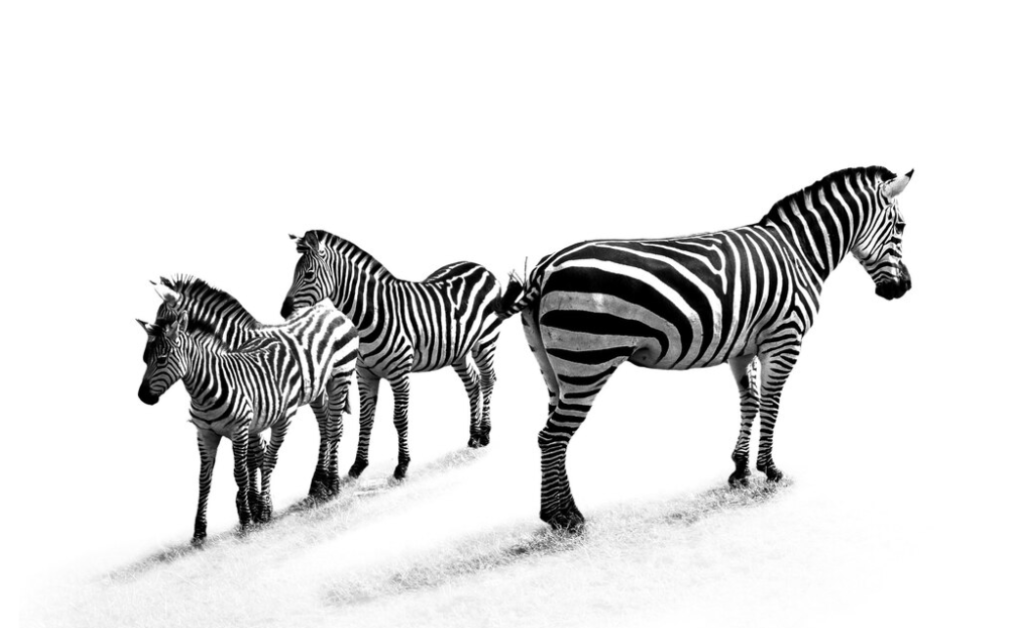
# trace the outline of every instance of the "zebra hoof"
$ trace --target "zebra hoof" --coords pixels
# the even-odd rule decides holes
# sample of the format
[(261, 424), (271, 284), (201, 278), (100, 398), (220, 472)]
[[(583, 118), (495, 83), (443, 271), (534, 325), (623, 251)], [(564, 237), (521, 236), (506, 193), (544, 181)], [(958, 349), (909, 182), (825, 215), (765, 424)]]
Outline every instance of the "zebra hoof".
[(395, 469), (393, 476), (395, 480), (403, 480), (406, 476), (408, 465), (408, 463), (400, 463)]
[(203, 545), (205, 541), (206, 535), (205, 531), (200, 534), (197, 534), (193, 536), (190, 542), (193, 547), (199, 547)]
[(782, 480), (784, 476), (783, 472), (773, 465), (770, 465), (763, 469), (761, 469), (766, 475), (768, 481), (774, 482), (778, 482)]
[(481, 447), (485, 447), (490, 444), (489, 434), (485, 433), (482, 433), (479, 439), (479, 442)]
[(471, 436), (467, 444), (468, 448), (474, 448), (474, 449), (482, 447), (483, 445), (480, 438), (477, 436)]
[(747, 487), (749, 484), (749, 477), (751, 473), (748, 467), (743, 469), (735, 471), (729, 476), (728, 481), (730, 487), (734, 488)]
[(543, 513), (540, 517), (554, 529), (552, 530), (572, 533), (577, 533), (582, 532), (585, 523), (585, 519), (581, 513), (574, 507), (545, 516)]
[(353, 464), (349, 470), (348, 475), (353, 478), (358, 478), (368, 465), (368, 461), (359, 460), (357, 459)]

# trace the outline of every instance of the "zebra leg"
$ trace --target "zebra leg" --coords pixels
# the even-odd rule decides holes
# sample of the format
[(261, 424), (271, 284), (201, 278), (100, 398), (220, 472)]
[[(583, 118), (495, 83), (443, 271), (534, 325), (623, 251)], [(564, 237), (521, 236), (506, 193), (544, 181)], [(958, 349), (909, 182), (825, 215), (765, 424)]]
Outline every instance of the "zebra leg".
[(470, 404), (470, 435), (467, 446), (473, 448), (481, 447), (480, 438), (480, 375), (475, 365), (466, 358), (462, 358), (451, 365), (459, 376), (465, 388)]
[(320, 441), (317, 464), (308, 493), (309, 497), (317, 500), (326, 498), (329, 494), (329, 457), (331, 434), (331, 419), (326, 395), (322, 395), (309, 403), (315, 415), (319, 429)]
[(764, 472), (770, 481), (780, 481), (784, 474), (776, 467), (772, 458), (773, 435), (778, 414), (781, 392), (798, 358), (800, 350), (800, 344), (793, 344), (774, 348), (771, 352), (758, 354), (762, 369), (761, 380), (760, 425), (760, 436), (759, 449), (756, 466), (758, 471)]
[(368, 451), (378, 395), (380, 382), (380, 378), (364, 368), (358, 368), (357, 372), (360, 401), (360, 431), (356, 458), (348, 473), (350, 477), (357, 478), (368, 465)]
[(343, 431), (343, 414), (349, 410), (349, 392), (351, 373), (342, 376), (337, 376), (331, 379), (327, 385), (329, 427), (328, 432), (327, 462), (326, 471), (328, 494), (333, 497), (340, 491), (340, 478), (338, 464), (338, 451)]
[(265, 447), (261, 433), (250, 433), (247, 454), (247, 459), (249, 476), (248, 493), (248, 501), (253, 519), (257, 521), (260, 520), (260, 514), (261, 494), (259, 482), (264, 459)]
[(270, 520), (273, 511), (273, 507), (270, 486), (272, 474), (276, 466), (278, 453), (286, 435), (296, 408), (286, 409), (287, 415), (284, 419), (272, 427), (270, 442), (266, 449), (262, 471), (262, 503), (258, 510), (261, 522), (266, 522)]
[(394, 478), (400, 480), (404, 478), (411, 460), (408, 443), (408, 411), (410, 386), (408, 373), (404, 373), (389, 380), (392, 389), (394, 401), (394, 423), (398, 436), (399, 451), (398, 456), (398, 463), (394, 472)]
[(199, 496), (197, 512), (194, 527), (193, 544), (200, 544), (207, 535), (207, 524), (206, 515), (208, 499), (220, 436), (211, 430), (199, 429), (197, 438), (201, 464), (199, 478)]
[(494, 367), (494, 358), (496, 346), (497, 332), (487, 343), (481, 342), (473, 352), (473, 358), (481, 375), (481, 387), (482, 403), (479, 444), (486, 447), (490, 441), (489, 436), (491, 429), (490, 406), (493, 389), (496, 378)]
[(244, 531), (251, 521), (251, 511), (249, 505), (247, 492), (249, 480), (247, 453), (249, 439), (248, 420), (232, 437), (232, 446), (234, 457), (234, 473), (237, 487), (236, 504), (240, 523)]
[(759, 411), (760, 399), (757, 377), (758, 363), (753, 355), (741, 356), (729, 360), (729, 364), (739, 390), (741, 419), (739, 435), (731, 458), (735, 464), (735, 470), (729, 477), (729, 484), (734, 487), (747, 485), (750, 472), (748, 464), (750, 437), (753, 423)]

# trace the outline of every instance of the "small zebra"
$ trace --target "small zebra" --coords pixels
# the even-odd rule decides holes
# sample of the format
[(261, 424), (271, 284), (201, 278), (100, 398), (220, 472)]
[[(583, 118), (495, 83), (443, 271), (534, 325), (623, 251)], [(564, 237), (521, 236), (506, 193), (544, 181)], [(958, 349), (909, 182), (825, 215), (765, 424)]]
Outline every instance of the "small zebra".
[(309, 231), (301, 238), (291, 235), (301, 256), (296, 265), (293, 283), (282, 306), (281, 315), (287, 317), (295, 309), (328, 298), (356, 325), (360, 338), (357, 368), (360, 399), (360, 432), (357, 456), (348, 474), (357, 478), (368, 465), (368, 448), (381, 378), (390, 382), (394, 397), (394, 421), (399, 439), (398, 463), (393, 477), (404, 478), (410, 461), (408, 437), (409, 374), (452, 366), (458, 374), (470, 400), (470, 447), (487, 446), (491, 427), (490, 403), (495, 377), (493, 363), (501, 318), (496, 311), (502, 297), (497, 279), (481, 265), (460, 261), (438, 269), (423, 281), (408, 281), (396, 278), (381, 263), (352, 243), (325, 231)]
[[(191, 420), (197, 429), (201, 462), (199, 503), (195, 523), (193, 542), (199, 543), (206, 537), (206, 507), (217, 447), (222, 436), (232, 441), (237, 489), (236, 503), (240, 522), (245, 527), (253, 520), (268, 521), (273, 509), (270, 491), (270, 479), (277, 460), (277, 454), (297, 408), (316, 386), (347, 385), (347, 380), (338, 376), (343, 360), (342, 348), (351, 343), (349, 322), (328, 302), (324, 302), (295, 315), (279, 333), (261, 336), (238, 348), (228, 348), (212, 339), (198, 339), (188, 331), (189, 314), (182, 310), (154, 325), (138, 321), (148, 335), (144, 358), (147, 368), (139, 389), (139, 399), (149, 405), (156, 404), (165, 391), (180, 379), (191, 397)], [(271, 430), (270, 442), (265, 451), (258, 444), (256, 451), (250, 451), (249, 446), (266, 428)], [(260, 471), (261, 486), (256, 486), (255, 469)]]
[[(200, 340), (211, 338), (228, 348), (238, 348), (258, 338), (269, 336), (289, 336), (289, 324), (261, 324), (231, 295), (198, 278), (187, 275), (177, 275), (170, 279), (164, 278), (153, 285), (163, 301), (157, 312), (156, 321), (171, 319), (178, 310), (189, 313), (189, 330)], [(318, 498), (337, 494), (340, 487), (337, 456), (342, 427), (342, 413), (348, 411), (348, 385), (354, 372), (358, 339), (353, 325), (338, 312), (332, 319), (341, 326), (344, 342), (339, 346), (337, 356), (321, 356), (316, 359), (328, 359), (337, 366), (331, 376), (339, 378), (337, 382), (311, 381), (300, 400), (300, 405), (310, 405), (317, 419), (321, 441), (317, 466), (310, 485), (309, 495)], [(289, 344), (303, 353), (314, 351), (302, 338), (288, 337)], [(253, 447), (261, 446), (263, 441), (255, 437)]]
[(881, 166), (838, 171), (775, 204), (759, 223), (734, 229), (679, 238), (647, 240), (605, 240), (577, 243), (541, 260), (523, 285), (514, 281), (502, 302), (503, 316), (521, 311), (527, 341), (540, 365), (549, 392), (548, 419), (538, 438), (542, 461), (541, 518), (555, 528), (579, 529), (585, 520), (574, 503), (565, 466), (568, 443), (589, 412), (597, 394), (618, 366), (627, 361), (646, 368), (680, 370), (729, 363), (741, 397), (741, 429), (732, 457), (736, 467), (729, 479), (731, 485), (747, 483), (750, 428), (760, 411), (761, 429), (756, 467), (774, 481), (783, 477), (772, 458), (772, 442), (782, 388), (798, 357), (803, 339), (818, 312), (823, 281), (847, 254), (851, 252), (873, 278), (877, 294), (887, 299), (901, 298), (911, 287), (911, 277), (902, 259), (903, 218), (895, 200), (911, 180), (913, 170), (900, 178)]

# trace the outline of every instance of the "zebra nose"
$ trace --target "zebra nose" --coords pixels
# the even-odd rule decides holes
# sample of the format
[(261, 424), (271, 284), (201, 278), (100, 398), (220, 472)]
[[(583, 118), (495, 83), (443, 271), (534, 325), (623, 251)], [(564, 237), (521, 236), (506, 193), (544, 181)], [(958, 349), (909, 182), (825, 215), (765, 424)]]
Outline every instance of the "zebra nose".
[(148, 405), (155, 405), (159, 400), (159, 396), (152, 395), (147, 381), (143, 381), (139, 388), (138, 395), (139, 399), (144, 403)]
[(281, 316), (284, 318), (288, 318), (292, 314), (293, 310), (293, 299), (290, 297), (286, 297), (282, 306), (281, 311)]

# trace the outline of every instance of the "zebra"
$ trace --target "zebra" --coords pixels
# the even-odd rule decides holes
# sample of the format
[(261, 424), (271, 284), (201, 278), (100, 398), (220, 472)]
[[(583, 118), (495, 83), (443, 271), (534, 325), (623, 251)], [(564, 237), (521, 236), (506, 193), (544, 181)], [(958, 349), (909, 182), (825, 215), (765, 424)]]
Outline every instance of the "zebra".
[[(233, 296), (201, 279), (188, 275), (176, 275), (169, 279), (161, 277), (159, 283), (152, 282), (162, 301), (155, 317), (158, 321), (171, 318), (178, 310), (189, 313), (189, 331), (195, 333), (200, 340), (210, 338), (229, 348), (241, 347), (255, 339), (266, 336), (289, 336), (291, 327), (287, 324), (265, 325), (256, 320)], [(355, 369), (355, 358), (358, 341), (354, 326), (338, 312), (330, 316), (334, 324), (339, 325), (344, 339), (338, 349), (339, 355), (328, 358), (336, 364), (336, 382), (316, 382), (305, 390), (299, 405), (310, 405), (317, 419), (320, 435), (319, 457), (308, 494), (316, 498), (336, 495), (340, 488), (337, 454), (342, 428), (342, 413), (348, 411), (348, 386)], [(302, 353), (313, 352), (313, 347), (305, 344), (301, 337), (289, 337), (289, 344)], [(257, 435), (250, 447), (252, 452), (263, 444)]]
[[(292, 317), (279, 333), (259, 336), (238, 348), (231, 348), (209, 338), (203, 339), (188, 331), (190, 315), (183, 309), (154, 324), (138, 321), (148, 335), (144, 356), (147, 367), (137, 395), (147, 406), (156, 404), (165, 391), (181, 379), (192, 400), (190, 416), (197, 429), (201, 463), (198, 506), (192, 542), (199, 543), (206, 537), (206, 506), (218, 444), (222, 436), (232, 440), (237, 487), (236, 505), (243, 530), (252, 521), (268, 521), (273, 509), (270, 491), (270, 478), (276, 464), (278, 452), (297, 409), (315, 390), (347, 383), (339, 371), (354, 360), (355, 346), (347, 357), (342, 349), (350, 343), (350, 323), (328, 302), (322, 302)], [(270, 443), (264, 452), (261, 440), (253, 452), (249, 445), (266, 429), (271, 429)], [(261, 486), (256, 488), (255, 469), (260, 471)]]
[(736, 469), (728, 479), (732, 486), (747, 484), (749, 439), (754, 418), (760, 413), (760, 440), (756, 466), (772, 482), (784, 477), (771, 456), (781, 391), (798, 358), (803, 338), (817, 315), (823, 282), (848, 252), (853, 254), (872, 278), (878, 295), (888, 300), (902, 297), (911, 287), (911, 276), (901, 257), (905, 222), (895, 200), (911, 180), (913, 170), (900, 178), (885, 168), (877, 166), (837, 171), (776, 203), (758, 223), (738, 228), (678, 238), (642, 240), (600, 240), (577, 243), (542, 259), (522, 284), (514, 276), (500, 309), (505, 316), (521, 311), (526, 339), (540, 365), (549, 393), (548, 418), (537, 439), (541, 452), (541, 519), (556, 529), (579, 530), (585, 521), (572, 496), (564, 463), (569, 441), (589, 413), (596, 395), (624, 361), (652, 369), (688, 369), (729, 363), (740, 393), (741, 426), (732, 457)]
[(368, 464), (368, 448), (381, 378), (390, 382), (394, 398), (394, 422), (399, 438), (398, 463), (393, 473), (396, 480), (405, 477), (411, 459), (408, 443), (409, 374), (452, 366), (460, 378), (470, 401), (470, 434), (468, 446), (474, 448), (489, 445), (491, 428), (490, 405), (495, 378), (494, 355), (502, 317), (496, 312), (502, 295), (496, 278), (485, 268), (472, 262), (457, 262), (440, 268), (421, 282), (397, 279), (382, 264), (356, 245), (326, 231), (310, 230), (301, 237), (291, 236), (301, 256), (296, 265), (293, 282), (282, 305), (281, 314), (286, 317), (295, 309), (328, 297), (356, 325), (360, 337), (357, 370), (360, 405), (360, 433), (357, 455), (348, 475), (358, 477)]

